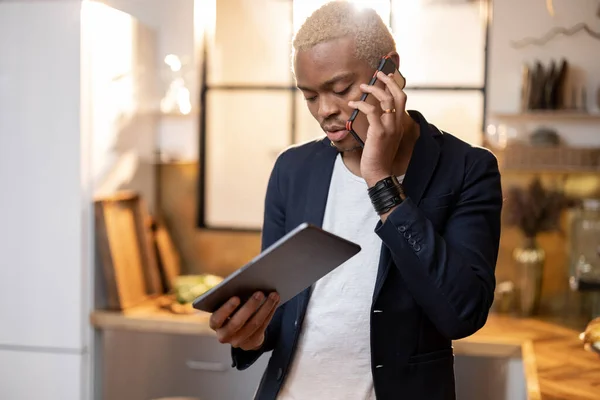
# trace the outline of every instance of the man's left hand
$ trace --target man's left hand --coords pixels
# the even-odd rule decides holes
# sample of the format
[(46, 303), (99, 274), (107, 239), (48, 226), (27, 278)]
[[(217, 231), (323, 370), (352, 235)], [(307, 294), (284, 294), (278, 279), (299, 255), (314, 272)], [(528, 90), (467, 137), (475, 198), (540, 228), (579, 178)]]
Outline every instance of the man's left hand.
[(366, 140), (362, 154), (360, 168), (362, 176), (370, 187), (374, 185), (380, 180), (393, 175), (393, 163), (403, 136), (401, 120), (405, 110), (407, 96), (393, 78), (391, 74), (387, 77), (383, 72), (379, 71), (376, 78), (386, 84), (385, 90), (373, 85), (361, 85), (361, 89), (378, 99), (380, 103), (380, 107), (359, 101), (348, 102), (350, 106), (358, 109), (366, 115), (369, 123)]

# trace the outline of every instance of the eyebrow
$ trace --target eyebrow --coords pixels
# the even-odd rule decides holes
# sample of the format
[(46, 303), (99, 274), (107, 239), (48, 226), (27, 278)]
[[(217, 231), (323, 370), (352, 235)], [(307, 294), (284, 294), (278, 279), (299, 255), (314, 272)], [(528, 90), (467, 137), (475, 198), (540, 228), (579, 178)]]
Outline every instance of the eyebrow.
[[(321, 87), (325, 87), (330, 86), (337, 82), (350, 79), (350, 78), (354, 78), (355, 74), (356, 73), (350, 72), (345, 72), (347, 73), (342, 73), (324, 82), (321, 86)], [(297, 87), (301, 90), (312, 91), (316, 91), (313, 89), (302, 86), (299, 86)]]

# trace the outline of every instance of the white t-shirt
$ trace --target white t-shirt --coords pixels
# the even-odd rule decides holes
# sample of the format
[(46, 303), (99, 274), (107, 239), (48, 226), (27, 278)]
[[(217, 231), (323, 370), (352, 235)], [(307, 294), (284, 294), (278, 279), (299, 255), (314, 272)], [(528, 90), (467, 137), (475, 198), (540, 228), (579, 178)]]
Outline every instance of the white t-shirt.
[(343, 162), (342, 157), (338, 155), (334, 167), (323, 224), (324, 229), (361, 245), (362, 251), (316, 283), (308, 305), (294, 359), (279, 395), (278, 400), (375, 400), (371, 367), (370, 340), (370, 312), (382, 241), (374, 232), (379, 217), (373, 209), (368, 195), (366, 182), (349, 171)]

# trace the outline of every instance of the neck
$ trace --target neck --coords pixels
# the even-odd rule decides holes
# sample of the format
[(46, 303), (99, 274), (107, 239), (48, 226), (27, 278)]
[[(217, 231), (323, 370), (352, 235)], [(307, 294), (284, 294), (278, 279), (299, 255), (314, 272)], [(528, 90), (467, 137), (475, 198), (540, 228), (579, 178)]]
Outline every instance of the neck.
[[(399, 129), (400, 129), (404, 132), (403, 136), (395, 156), (393, 168), (393, 172), (397, 177), (405, 174), (408, 167), (414, 146), (420, 134), (420, 131), (418, 123), (412, 119), (408, 113), (404, 113)], [(358, 148), (357, 150), (344, 152), (342, 154), (344, 162), (349, 170), (359, 177), (360, 175), (360, 161), (362, 154), (362, 149)]]

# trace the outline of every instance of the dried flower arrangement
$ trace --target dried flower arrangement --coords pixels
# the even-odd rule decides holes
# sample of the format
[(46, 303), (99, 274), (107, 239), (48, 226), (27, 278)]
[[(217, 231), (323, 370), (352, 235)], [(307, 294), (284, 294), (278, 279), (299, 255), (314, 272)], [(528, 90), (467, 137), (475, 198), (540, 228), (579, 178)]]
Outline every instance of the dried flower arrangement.
[(526, 239), (533, 239), (541, 232), (550, 232), (554, 231), (561, 232), (560, 223), (560, 218), (562, 211), (575, 205), (575, 201), (569, 197), (560, 189), (549, 189), (544, 187), (539, 177), (535, 177), (526, 187), (519, 187), (517, 186), (509, 188), (506, 198), (506, 203), (504, 209), (505, 222), (510, 226), (517, 226)]

